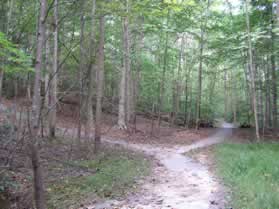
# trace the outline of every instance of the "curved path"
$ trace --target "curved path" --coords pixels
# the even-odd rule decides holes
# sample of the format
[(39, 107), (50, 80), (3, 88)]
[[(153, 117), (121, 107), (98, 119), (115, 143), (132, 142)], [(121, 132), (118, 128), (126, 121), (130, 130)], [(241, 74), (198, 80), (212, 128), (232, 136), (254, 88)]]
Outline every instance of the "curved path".
[(112, 144), (117, 144), (133, 150), (141, 151), (148, 155), (154, 156), (158, 161), (155, 166), (152, 180), (145, 183), (142, 187), (141, 191), (135, 195), (132, 195), (125, 200), (121, 201), (112, 200), (101, 204), (85, 207), (89, 209), (107, 209), (111, 208), (124, 209), (128, 208), (141, 209), (208, 209), (221, 209), (224, 205), (223, 199), (224, 200), (221, 187), (211, 174), (206, 166), (201, 164), (186, 156), (183, 154), (193, 150), (205, 147), (222, 142), (227, 137), (230, 135), (232, 130), (229, 128), (218, 129), (216, 134), (210, 137), (188, 146), (175, 146), (170, 148), (166, 148), (152, 145), (140, 144), (130, 144), (124, 141), (118, 141), (107, 139), (105, 141)]

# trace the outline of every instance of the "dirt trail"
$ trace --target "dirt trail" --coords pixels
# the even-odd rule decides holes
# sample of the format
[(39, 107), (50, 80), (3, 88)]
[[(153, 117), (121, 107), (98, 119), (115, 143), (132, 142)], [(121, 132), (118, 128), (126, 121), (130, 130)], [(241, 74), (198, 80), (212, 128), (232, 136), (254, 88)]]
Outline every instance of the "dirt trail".
[(155, 166), (153, 176), (151, 180), (143, 185), (141, 191), (135, 195), (133, 195), (122, 201), (113, 200), (92, 206), (85, 207), (89, 209), (108, 209), (112, 208), (123, 209), (129, 208), (144, 209), (165, 209), (169, 208), (178, 209), (219, 209), (224, 208), (224, 200), (221, 187), (211, 174), (206, 166), (201, 164), (186, 156), (183, 154), (192, 150), (208, 146), (219, 143), (225, 140), (232, 132), (229, 124), (224, 124), (224, 128), (220, 128), (215, 135), (188, 146), (173, 146), (169, 148), (151, 145), (141, 144), (130, 144), (124, 141), (119, 140), (105, 139), (107, 143), (120, 145), (130, 149), (144, 152), (145, 154), (154, 156), (158, 161)]

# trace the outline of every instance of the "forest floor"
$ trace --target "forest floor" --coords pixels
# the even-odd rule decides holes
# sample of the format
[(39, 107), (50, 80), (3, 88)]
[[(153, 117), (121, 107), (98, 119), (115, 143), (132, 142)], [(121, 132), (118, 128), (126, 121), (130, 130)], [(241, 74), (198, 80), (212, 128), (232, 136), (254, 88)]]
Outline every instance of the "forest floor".
[[(47, 188), (54, 194), (59, 194), (63, 191), (70, 191), (70, 193), (65, 193), (64, 198), (58, 195), (54, 195), (52, 205), (56, 205), (64, 199), (70, 199), (74, 201), (75, 205), (90, 205), (82, 208), (93, 209), (124, 209), (128, 208), (141, 209), (163, 209), (167, 208), (178, 209), (216, 209), (224, 208), (225, 202), (231, 194), (226, 192), (226, 190), (215, 174), (215, 160), (211, 150), (213, 144), (221, 143), (228, 138), (233, 143), (248, 143), (254, 141), (253, 130), (249, 129), (231, 129), (229, 124), (223, 124), (228, 128), (220, 129), (208, 128), (197, 130), (189, 129), (182, 127), (170, 127), (169, 124), (163, 121), (159, 129), (152, 120), (142, 117), (137, 117), (136, 127), (132, 124), (127, 131), (120, 130), (113, 125), (118, 121), (116, 115), (110, 114), (104, 114), (104, 120), (102, 126), (103, 135), (102, 140), (106, 145), (118, 145), (113, 147), (113, 149), (124, 147), (124, 150), (131, 150), (126, 154), (112, 155), (108, 158), (97, 160), (99, 166), (104, 166), (109, 164), (113, 167), (120, 162), (124, 167), (118, 166), (115, 171), (109, 170), (106, 172), (116, 172), (116, 175), (120, 174), (123, 178), (119, 180), (116, 176), (112, 176), (111, 184), (106, 185), (107, 179), (100, 178), (106, 186), (105, 190), (97, 185), (90, 177), (88, 181), (68, 181), (64, 184)], [(96, 164), (96, 158), (90, 160), (89, 164), (94, 166), (83, 165), (89, 161), (83, 161), (89, 157), (81, 155), (87, 150), (80, 150), (73, 146), (76, 142), (76, 130), (77, 124), (75, 111), (68, 107), (66, 108), (62, 107), (58, 115), (58, 127), (61, 139), (70, 139), (67, 143), (62, 142), (51, 144), (42, 154), (48, 157), (54, 157), (64, 162), (71, 162), (65, 167), (74, 167), (64, 172), (65, 168), (58, 165), (59, 161), (50, 170), (56, 170), (53, 177), (57, 179), (56, 172), (61, 173), (66, 177), (87, 176)], [(142, 177), (148, 174), (148, 166), (145, 162), (150, 161), (150, 159), (153, 159), (151, 175), (147, 178), (134, 182), (132, 175)], [(93, 185), (95, 191), (99, 192), (105, 199), (96, 198), (92, 193), (85, 194), (86, 189), (91, 190), (87, 185)], [(142, 157), (134, 157), (133, 153), (137, 153), (141, 152), (146, 156), (150, 156), (148, 161)], [(10, 109), (14, 105), (13, 101), (5, 100), (4, 105)], [(115, 185), (118, 181), (120, 190), (109, 185)], [(48, 154), (56, 150), (55, 155), (49, 156)], [(90, 170), (84, 172), (84, 166)], [(70, 157), (64, 155), (70, 152)], [(75, 167), (82, 168), (80, 172)], [(71, 203), (66, 201), (67, 206)], [(78, 165), (76, 165), (76, 160), (78, 160)], [(77, 199), (72, 197), (77, 195)], [(128, 182), (124, 181), (127, 177)], [(20, 106), (24, 106), (23, 102)], [(82, 200), (86, 197), (86, 201)]]
[[(105, 149), (100, 156), (94, 156), (90, 151), (90, 146), (77, 146), (76, 135), (76, 131), (77, 123), (73, 115), (68, 115), (63, 111), (58, 114), (58, 121), (59, 137), (53, 141), (49, 140), (43, 140), (41, 146), (45, 148), (41, 151), (42, 165), (44, 169), (46, 188), (48, 195), (48, 204), (49, 208), (69, 208), (70, 204), (72, 209), (88, 203), (104, 202), (103, 198), (107, 199), (116, 198), (118, 201), (122, 199), (131, 200), (132, 196), (135, 204), (139, 200), (141, 204), (145, 205), (150, 208), (156, 203), (157, 206), (163, 205), (162, 197), (157, 196), (149, 197), (154, 199), (152, 200), (147, 198), (141, 199), (137, 199), (137, 197), (146, 197), (147, 193), (143, 194), (145, 186), (149, 185), (150, 188), (161, 181), (161, 185), (164, 185), (166, 180), (175, 184), (176, 172), (166, 170), (160, 159), (156, 158), (157, 155), (152, 154), (155, 158), (145, 157), (138, 152), (144, 152), (145, 156), (151, 155), (147, 150), (139, 149), (133, 149), (129, 146), (137, 146), (144, 144), (143, 148), (161, 146), (160, 154), (163, 158), (165, 148), (170, 147), (168, 154), (172, 155), (176, 145), (186, 146), (215, 133), (215, 129), (203, 129), (199, 131), (184, 129), (186, 128), (169, 127), (168, 123), (163, 122), (160, 131), (155, 126), (153, 130), (150, 128), (152, 121), (143, 117), (138, 117), (136, 132), (131, 128), (127, 131), (122, 131), (113, 126), (117, 118), (115, 115), (105, 114), (105, 119), (102, 127), (104, 144), (112, 144), (119, 143), (118, 139), (122, 139), (120, 146), (114, 146), (109, 148), (105, 145)], [(5, 177), (3, 180), (9, 184), (9, 194), (11, 199), (11, 203), (7, 202), (4, 203), (0, 197), (0, 204), (1, 208), (31, 208), (32, 202), (32, 171), (28, 153), (28, 147), (25, 147), (22, 140), (17, 142), (11, 136), (2, 136), (1, 148), (0, 163), (4, 165), (9, 164), (9, 172), (4, 171)], [(13, 134), (10, 125), (14, 123), (15, 118), (14, 111), (16, 106), (18, 113), (25, 107), (31, 105), (19, 100), (17, 104), (11, 100), (4, 100), (1, 106), (0, 122), (4, 129), (3, 132)], [(153, 161), (152, 175), (149, 176), (149, 167), (150, 161)], [(174, 191), (177, 185), (173, 185), (170, 191)], [(107, 208), (102, 203), (99, 208)], [(88, 145), (88, 141), (84, 141), (84, 145)], [(161, 178), (157, 178), (160, 173)], [(157, 190), (162, 190), (158, 186)], [(7, 119), (9, 123), (5, 123)], [(4, 206), (7, 204), (12, 206)]]
[(143, 151), (145, 154), (153, 156), (157, 162), (153, 168), (153, 173), (151, 178), (143, 184), (142, 189), (137, 193), (130, 196), (123, 200), (112, 200), (86, 207), (88, 209), (109, 209), (118, 208), (124, 209), (128, 208), (145, 209), (163, 209), (167, 208), (180, 209), (207, 209), (224, 208), (225, 202), (225, 195), (223, 186), (220, 183), (211, 173), (207, 165), (200, 163), (186, 155), (191, 151), (222, 142), (231, 135), (232, 130), (228, 128), (226, 129), (218, 129), (216, 133), (211, 136), (190, 145), (177, 145), (163, 146), (148, 144), (127, 143), (125, 140), (105, 139), (107, 143), (120, 145), (132, 150)]

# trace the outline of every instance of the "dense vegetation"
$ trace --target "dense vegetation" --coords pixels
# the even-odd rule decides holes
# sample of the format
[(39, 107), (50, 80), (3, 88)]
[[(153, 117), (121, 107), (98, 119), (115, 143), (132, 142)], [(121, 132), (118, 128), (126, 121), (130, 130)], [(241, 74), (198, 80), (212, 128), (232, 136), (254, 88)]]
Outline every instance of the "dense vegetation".
[[(0, 10), (0, 108), (12, 131), (11, 141), (17, 146), (23, 141), (32, 163), (35, 194), (34, 201), (38, 209), (46, 209), (46, 201), (43, 175), (43, 167), (40, 162), (41, 153), (46, 147), (45, 141), (50, 141), (61, 134), (57, 115), (58, 111), (63, 111), (63, 104), (70, 104), (74, 105), (73, 114), (77, 122), (76, 143), (78, 147), (87, 146), (88, 153), (100, 151), (103, 116), (103, 112), (118, 116), (115, 125), (120, 129), (136, 132), (137, 116), (142, 115), (152, 120), (152, 126), (160, 127), (165, 120), (170, 126), (181, 125), (189, 128), (212, 127), (215, 119), (223, 118), (227, 121), (246, 127), (253, 127), (258, 141), (267, 132), (272, 131), (276, 133), (278, 126), (278, 97), (279, 11), (278, 0), (246, 0), (242, 1), (200, 0), (42, 0), (1, 0)], [(7, 110), (2, 98), (14, 99), (13, 108)], [(11, 166), (5, 163), (4, 168)], [(91, 143), (85, 144), (94, 138)]]
[(220, 145), (215, 148), (215, 152), (217, 159), (219, 173), (224, 179), (227, 184), (232, 190), (232, 202), (235, 208), (251, 208), (255, 209), (270, 208), (279, 208), (279, 202), (278, 187), (279, 171), (277, 163), (278, 151), (279, 148), (277, 144), (260, 143), (262, 144), (228, 144)]
[[(169, 119), (180, 124), (191, 124), (223, 117), (231, 121), (250, 124), (254, 123), (253, 112), (257, 112), (259, 128), (274, 128), (277, 123), (277, 76), (278, 47), (276, 10), (276, 1), (252, 1), (246, 9), (244, 2), (196, 1), (145, 1), (116, 1), (110, 2), (80, 1), (58, 1), (57, 9), (54, 1), (46, 1), (47, 19), (43, 22), (46, 33), (46, 39), (42, 46), (43, 53), (41, 57), (42, 85), (47, 86), (47, 80), (53, 69), (57, 68), (58, 81), (54, 75), (59, 91), (58, 98), (68, 95), (76, 96), (80, 90), (84, 94), (77, 102), (86, 109), (88, 97), (93, 99), (93, 106), (97, 103), (97, 94), (96, 73), (100, 59), (98, 51), (100, 38), (104, 35), (104, 99), (103, 104), (107, 111), (118, 112), (126, 118), (132, 120), (135, 111), (154, 112), (158, 117), (163, 114), (170, 113)], [(2, 30), (11, 42), (15, 43), (17, 48), (29, 56), (33, 56), (36, 48), (36, 30), (39, 26), (36, 22), (39, 11), (40, 3), (32, 1), (6, 1), (2, 6), (1, 18)], [(25, 73), (8, 73), (4, 78), (4, 95), (13, 96), (22, 90), (20, 96), (27, 95), (33, 85), (33, 72), (25, 71)], [(124, 73), (129, 74), (128, 82), (122, 78), (125, 90), (121, 92), (119, 84)], [(104, 33), (100, 35), (98, 19), (104, 16)], [(1, 64), (4, 71), (11, 69), (10, 61), (6, 61)], [(125, 112), (121, 113), (122, 108), (118, 108), (118, 101), (125, 106)], [(255, 93), (257, 108), (253, 110), (253, 97)], [(84, 123), (93, 118), (90, 113), (88, 118), (82, 116)], [(6, 39), (1, 35), (1, 49), (7, 47), (2, 42)], [(58, 50), (58, 61), (51, 56)], [(17, 64), (26, 63), (26, 59), (18, 59)], [(33, 68), (36, 63), (34, 59), (28, 66)], [(252, 60), (253, 70), (249, 70), (250, 60)], [(249, 53), (249, 43), (251, 39), (251, 57)], [(56, 89), (50, 81), (50, 90)], [(17, 85), (7, 85), (11, 81)], [(120, 125), (127, 126), (119, 120)], [(248, 12), (248, 28), (246, 14)]]

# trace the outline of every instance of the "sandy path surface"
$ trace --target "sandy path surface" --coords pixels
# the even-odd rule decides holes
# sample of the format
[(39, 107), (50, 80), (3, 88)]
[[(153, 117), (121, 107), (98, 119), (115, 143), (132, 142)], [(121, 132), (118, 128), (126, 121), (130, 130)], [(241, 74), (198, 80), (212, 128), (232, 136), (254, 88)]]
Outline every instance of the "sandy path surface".
[(134, 194), (121, 201), (117, 200), (111, 200), (101, 203), (85, 207), (88, 209), (110, 209), (114, 208), (121, 209), (131, 208), (140, 209), (165, 209), (169, 208), (176, 209), (219, 209), (224, 208), (224, 198), (221, 185), (218, 182), (209, 171), (208, 167), (199, 163), (188, 157), (184, 153), (200, 148), (206, 147), (223, 141), (232, 133), (229, 124), (225, 124), (223, 128), (218, 129), (217, 133), (212, 136), (195, 143), (188, 146), (173, 146), (169, 148), (158, 146), (142, 144), (130, 144), (124, 141), (108, 139), (103, 139), (108, 143), (113, 144), (117, 144), (126, 148), (137, 151), (141, 151), (148, 155), (154, 156), (158, 161), (155, 166), (152, 178), (147, 182), (144, 183), (141, 190), (136, 194)]

